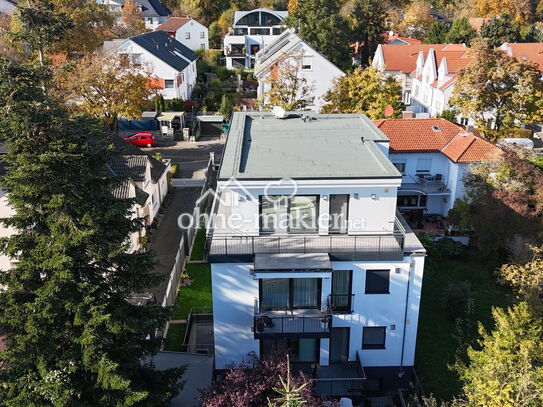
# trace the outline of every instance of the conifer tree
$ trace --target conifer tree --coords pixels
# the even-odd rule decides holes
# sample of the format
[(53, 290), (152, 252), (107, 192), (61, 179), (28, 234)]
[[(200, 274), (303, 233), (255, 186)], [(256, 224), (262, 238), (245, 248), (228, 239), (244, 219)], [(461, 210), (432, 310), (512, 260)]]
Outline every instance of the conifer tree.
[(46, 68), (22, 66), (0, 59), (0, 139), (9, 144), (6, 158), (7, 172), (0, 184), (16, 214), (1, 221), (16, 231), (12, 236), (0, 239), (0, 252), (17, 260), (12, 269), (0, 271), (0, 331), (6, 337), (7, 351), (0, 353), (0, 404), (8, 406), (163, 406), (178, 392), (178, 381), (183, 369), (176, 369), (160, 372), (155, 370), (149, 358), (159, 350), (161, 339), (154, 336), (155, 331), (167, 320), (168, 311), (159, 306), (135, 306), (126, 301), (129, 294), (144, 291), (158, 282), (158, 276), (153, 273), (154, 257), (149, 253), (128, 253), (127, 239), (130, 233), (141, 229), (143, 220), (130, 217), (133, 200), (116, 199), (114, 192), (126, 180), (114, 176), (110, 169), (116, 157), (109, 138), (95, 120), (82, 117), (70, 117), (64, 109), (49, 98), (40, 85), (49, 83), (50, 75)]

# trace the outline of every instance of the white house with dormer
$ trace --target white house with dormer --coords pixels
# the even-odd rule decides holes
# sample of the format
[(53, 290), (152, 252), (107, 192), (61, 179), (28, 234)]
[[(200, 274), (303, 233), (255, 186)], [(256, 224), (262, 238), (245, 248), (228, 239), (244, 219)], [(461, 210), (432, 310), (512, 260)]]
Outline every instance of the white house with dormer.
[(155, 31), (136, 36), (123, 41), (116, 40), (104, 43), (104, 49), (115, 53), (132, 65), (142, 67), (150, 70), (154, 86), (158, 87), (164, 98), (170, 100), (176, 98), (187, 100), (191, 98), (194, 87), (196, 83), (197, 73), (196, 67), (198, 55), (193, 51), (163, 31)]
[(194, 19), (189, 17), (171, 17), (155, 29), (163, 32), (164, 31), (187, 47), (194, 51), (199, 50), (209, 50), (209, 41), (208, 28)]
[(309, 94), (305, 96), (309, 104), (307, 108), (319, 112), (324, 104), (324, 96), (332, 87), (337, 79), (343, 77), (345, 73), (295, 33), (294, 29), (287, 29), (271, 43), (257, 53), (254, 69), (254, 76), (258, 81), (259, 85), (257, 94), (259, 99), (266, 103), (265, 94), (272, 86), (272, 81), (281, 80), (278, 76), (278, 64), (292, 64), (293, 69), (297, 70), (297, 76), (309, 89)]
[[(159, 0), (136, 0), (137, 3), (142, 13), (146, 28), (153, 30), (168, 19), (169, 11), (165, 5)], [(124, 5), (125, 0), (96, 0), (97, 3), (107, 6), (108, 10), (116, 16), (118, 21), (120, 21), (121, 12)]]

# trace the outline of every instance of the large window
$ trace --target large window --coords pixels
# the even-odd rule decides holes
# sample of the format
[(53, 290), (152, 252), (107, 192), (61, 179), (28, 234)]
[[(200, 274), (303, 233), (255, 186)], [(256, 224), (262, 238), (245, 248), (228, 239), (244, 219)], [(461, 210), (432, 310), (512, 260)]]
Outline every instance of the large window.
[(315, 278), (299, 278), (294, 279), (260, 279), (260, 310), (265, 311), (295, 309), (316, 309), (320, 308), (321, 285), (321, 279)]
[(398, 195), (397, 200), (397, 206), (400, 207), (407, 208), (411, 207), (412, 208), (417, 207), (422, 208), (426, 207), (427, 199), (426, 195)]
[(389, 294), (390, 276), (390, 270), (366, 270), (366, 275), (365, 294)]
[(165, 82), (165, 88), (168, 89), (173, 89), (174, 87), (174, 80), (166, 79)]
[(363, 327), (363, 334), (362, 349), (385, 349), (386, 327)]
[(419, 158), (417, 161), (417, 167), (416, 172), (419, 173), (429, 173), (431, 169), (431, 165), (432, 161), (431, 159), (423, 159)]
[(276, 339), (260, 339), (261, 348), (260, 353), (263, 356), (271, 355), (277, 349), (281, 350), (286, 348), (287, 351), (290, 356), (290, 362), (301, 363), (319, 363), (320, 344), (320, 340), (315, 338), (299, 339), (286, 339), (278, 338)]
[(286, 200), (280, 196), (260, 196), (260, 233), (274, 233), (279, 226), (279, 222), (283, 214), (286, 214)]
[(318, 232), (318, 196), (295, 196), (289, 199), (289, 213), (290, 217), (289, 228), (289, 232), (294, 233), (301, 233)]
[(332, 273), (332, 288), (330, 305), (333, 312), (351, 312), (351, 303), (352, 297), (351, 293), (352, 287), (352, 270), (334, 270)]

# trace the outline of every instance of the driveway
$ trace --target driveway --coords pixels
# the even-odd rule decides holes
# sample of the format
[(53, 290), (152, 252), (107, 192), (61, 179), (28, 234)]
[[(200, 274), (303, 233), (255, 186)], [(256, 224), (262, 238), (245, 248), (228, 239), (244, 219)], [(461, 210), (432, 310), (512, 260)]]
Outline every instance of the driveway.
[(155, 271), (164, 277), (163, 281), (157, 286), (150, 290), (156, 296), (158, 303), (162, 303), (166, 290), (170, 273), (175, 262), (176, 257), (183, 231), (178, 224), (178, 219), (181, 214), (188, 213), (192, 214), (197, 200), (200, 197), (201, 187), (189, 187), (185, 188), (174, 188), (172, 189), (168, 207), (166, 208), (164, 217), (150, 239), (151, 248), (155, 253), (159, 264), (155, 267)]

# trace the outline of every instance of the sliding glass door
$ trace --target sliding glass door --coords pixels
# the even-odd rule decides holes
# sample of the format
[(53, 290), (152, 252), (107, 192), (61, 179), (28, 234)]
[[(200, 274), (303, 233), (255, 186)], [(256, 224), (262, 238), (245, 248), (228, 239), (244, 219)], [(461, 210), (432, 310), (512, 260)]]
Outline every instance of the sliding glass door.
[(260, 279), (260, 311), (300, 309), (316, 309), (320, 308), (321, 285), (321, 279), (315, 278), (299, 278), (294, 279)]
[(260, 339), (261, 348), (260, 351), (262, 356), (267, 356), (272, 355), (274, 351), (287, 351), (290, 356), (290, 361), (294, 363), (319, 363), (320, 343), (320, 339), (310, 338), (290, 339), (279, 338), (275, 339)]
[(352, 270), (333, 270), (332, 275), (332, 291), (330, 304), (333, 312), (351, 312), (352, 288)]

